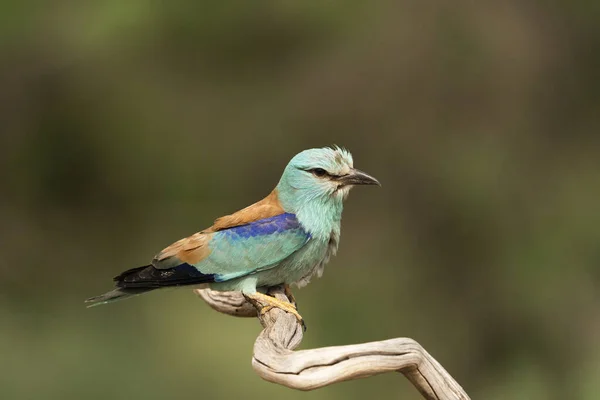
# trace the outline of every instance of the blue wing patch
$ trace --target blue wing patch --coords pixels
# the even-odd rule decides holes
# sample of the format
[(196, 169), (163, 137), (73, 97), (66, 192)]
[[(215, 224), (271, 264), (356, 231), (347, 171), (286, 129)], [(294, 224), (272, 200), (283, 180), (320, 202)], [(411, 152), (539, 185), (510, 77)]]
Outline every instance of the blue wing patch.
[(222, 232), (227, 238), (235, 240), (238, 239), (246, 239), (258, 236), (275, 234), (301, 228), (300, 224), (295, 215), (290, 213), (284, 213), (279, 215), (259, 220), (245, 225), (239, 226), (224, 230)]

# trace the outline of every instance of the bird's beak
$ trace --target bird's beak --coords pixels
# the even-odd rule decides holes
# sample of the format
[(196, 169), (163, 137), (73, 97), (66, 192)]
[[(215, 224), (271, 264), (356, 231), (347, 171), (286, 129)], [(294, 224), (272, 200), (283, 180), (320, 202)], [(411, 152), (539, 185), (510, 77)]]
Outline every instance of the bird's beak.
[(349, 174), (340, 177), (339, 180), (343, 185), (376, 185), (381, 186), (380, 182), (375, 178), (371, 176), (366, 173), (356, 169), (351, 169)]

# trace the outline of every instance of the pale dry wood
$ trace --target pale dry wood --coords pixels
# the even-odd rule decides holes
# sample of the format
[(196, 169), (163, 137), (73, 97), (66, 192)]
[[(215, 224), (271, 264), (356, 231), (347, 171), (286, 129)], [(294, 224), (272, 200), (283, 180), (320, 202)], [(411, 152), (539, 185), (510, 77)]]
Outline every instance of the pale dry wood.
[[(426, 400), (445, 400), (470, 399), (463, 389), (433, 357), (413, 339), (399, 338), (353, 345), (328, 347), (307, 350), (293, 351), (300, 343), (303, 337), (303, 328), (294, 316), (279, 309), (271, 309), (263, 315), (257, 315), (264, 328), (255, 342), (252, 364), (259, 376), (266, 380), (299, 390), (311, 390), (343, 381), (367, 377), (383, 373), (396, 371), (403, 373), (419, 391)], [(207, 289), (197, 289), (196, 293), (214, 309), (225, 314), (244, 317), (257, 316), (256, 308), (252, 305), (238, 292), (218, 292)], [(270, 294), (281, 300), (288, 301), (281, 286), (271, 289)]]

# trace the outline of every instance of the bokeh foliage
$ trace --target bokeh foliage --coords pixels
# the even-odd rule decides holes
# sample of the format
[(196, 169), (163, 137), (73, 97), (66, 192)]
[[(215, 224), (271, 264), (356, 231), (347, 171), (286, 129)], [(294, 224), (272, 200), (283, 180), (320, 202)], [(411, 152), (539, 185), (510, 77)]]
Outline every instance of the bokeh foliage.
[(0, 253), (0, 399), (87, 399), (308, 398), (312, 399), (417, 398), (415, 390), (398, 376), (388, 375), (339, 385), (306, 394), (265, 383), (255, 376), (249, 363), (258, 322), (217, 315), (187, 290), (158, 293), (102, 308), (84, 309), (82, 299), (109, 289), (111, 277), (123, 269), (141, 265), (166, 244), (211, 224), (213, 218), (254, 202), (271, 191), (288, 159), (301, 149), (338, 143), (353, 151), (356, 166), (379, 178), (384, 187), (355, 189), (346, 208), (340, 254), (330, 263), (324, 276), (296, 294), (309, 327), (303, 347), (345, 344), (407, 335), (419, 341), (457, 378), (474, 399), (597, 399), (600, 393), (600, 246), (600, 18), (598, 2), (390, 1), (170, 1), (6, 1), (0, 3)]

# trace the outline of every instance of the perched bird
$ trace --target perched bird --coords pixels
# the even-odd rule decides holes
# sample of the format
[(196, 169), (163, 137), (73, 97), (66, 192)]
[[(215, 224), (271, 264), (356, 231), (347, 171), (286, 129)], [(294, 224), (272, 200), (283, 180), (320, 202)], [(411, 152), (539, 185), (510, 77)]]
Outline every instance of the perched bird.
[(127, 270), (114, 278), (117, 288), (110, 292), (85, 300), (93, 305), (104, 304), (161, 288), (179, 286), (209, 287), (219, 291), (240, 291), (249, 299), (266, 305), (263, 311), (276, 306), (293, 314), (302, 321), (294, 306), (262, 293), (268, 287), (283, 284), (289, 289), (290, 283), (301, 287), (307, 284), (313, 275), (321, 276), (324, 266), (338, 248), (343, 203), (353, 185), (380, 185), (377, 179), (354, 168), (352, 156), (347, 150), (337, 147), (305, 150), (293, 157), (286, 167), (277, 186), (266, 198), (235, 213), (218, 218), (211, 227), (180, 240), (167, 247), (155, 256), (150, 265)]

